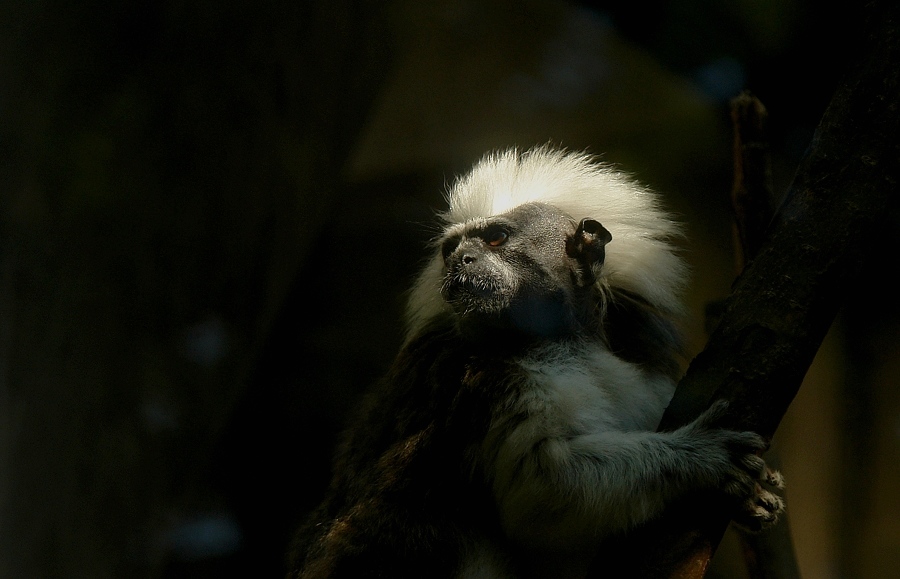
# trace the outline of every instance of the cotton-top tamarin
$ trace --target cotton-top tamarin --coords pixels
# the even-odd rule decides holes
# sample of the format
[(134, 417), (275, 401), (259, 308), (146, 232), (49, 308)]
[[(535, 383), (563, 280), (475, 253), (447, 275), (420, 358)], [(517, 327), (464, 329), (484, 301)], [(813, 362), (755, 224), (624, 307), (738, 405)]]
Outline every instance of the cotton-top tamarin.
[(680, 227), (660, 208), (658, 197), (622, 174), (582, 153), (540, 147), (523, 152), (512, 150), (488, 155), (449, 189), (443, 230), (409, 296), (406, 340), (387, 376), (371, 391), (347, 431), (334, 463), (334, 477), (326, 498), (299, 533), (290, 578), (448, 578), (583, 577), (599, 544), (659, 515), (669, 503), (695, 490), (717, 490), (733, 499), (735, 519), (759, 528), (773, 523), (784, 504), (760, 484), (780, 486), (780, 477), (757, 455), (767, 444), (759, 435), (716, 428), (724, 407), (718, 403), (691, 424), (671, 432), (654, 431), (675, 389), (683, 346), (677, 325), (687, 270), (672, 243)]

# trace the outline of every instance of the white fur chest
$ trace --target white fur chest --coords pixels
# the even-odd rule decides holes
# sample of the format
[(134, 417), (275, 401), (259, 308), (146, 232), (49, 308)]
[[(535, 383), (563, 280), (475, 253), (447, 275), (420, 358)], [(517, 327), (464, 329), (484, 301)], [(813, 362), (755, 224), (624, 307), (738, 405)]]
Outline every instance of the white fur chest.
[(530, 377), (531, 386), (522, 400), (531, 412), (542, 416), (544, 425), (567, 430), (569, 434), (610, 431), (654, 430), (674, 391), (675, 384), (666, 377), (650, 374), (640, 368), (613, 355), (601, 344), (594, 341), (551, 345), (537, 350), (519, 361)]

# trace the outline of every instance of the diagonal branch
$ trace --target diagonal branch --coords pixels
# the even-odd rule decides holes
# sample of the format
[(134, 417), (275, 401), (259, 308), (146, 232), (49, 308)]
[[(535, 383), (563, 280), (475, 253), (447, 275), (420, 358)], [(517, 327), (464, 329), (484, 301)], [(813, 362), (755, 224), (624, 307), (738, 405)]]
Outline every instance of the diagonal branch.
[[(659, 427), (669, 430), (694, 418), (716, 398), (730, 399), (733, 412), (729, 426), (772, 436), (787, 409), (852, 283), (870, 255), (872, 234), (884, 225), (884, 217), (895, 208), (893, 197), (900, 177), (900, 33), (897, 4), (890, 2), (873, 2), (869, 7), (871, 37), (867, 52), (834, 96), (763, 245), (737, 281), (719, 325), (710, 337), (707, 348), (693, 361)], [(669, 576), (701, 577), (729, 521), (714, 503), (702, 512), (692, 511), (692, 518), (668, 517), (665, 522), (674, 547), (656, 554), (655, 568)]]
[(707, 348), (693, 361), (659, 427), (667, 430), (698, 416), (712, 398), (725, 396), (741, 404), (743, 416), (736, 417), (733, 426), (751, 428), (771, 437), (790, 403), (825, 334), (841, 306), (844, 295), (871, 252), (869, 241), (876, 229), (882, 226), (898, 182), (900, 159), (900, 32), (897, 21), (898, 7), (887, 1), (873, 18), (879, 25), (868, 53), (852, 76), (836, 93), (821, 122), (811, 146), (769, 230), (768, 238), (735, 284), (720, 323), (711, 336)]
[[(693, 360), (663, 419), (659, 429), (671, 430), (699, 415), (716, 398), (731, 400), (729, 426), (772, 436), (786, 411), (848, 291), (870, 255), (873, 234), (884, 225), (884, 217), (896, 208), (893, 198), (900, 179), (900, 32), (897, 3), (877, 0), (868, 6), (870, 39), (855, 68), (834, 95), (808, 151), (756, 257), (751, 260), (735, 284), (717, 328), (712, 332), (705, 350)], [(714, 498), (703, 496), (678, 504), (664, 517), (606, 548), (598, 559), (609, 564), (618, 561), (634, 571), (628, 576), (701, 578), (729, 522), (727, 509)]]

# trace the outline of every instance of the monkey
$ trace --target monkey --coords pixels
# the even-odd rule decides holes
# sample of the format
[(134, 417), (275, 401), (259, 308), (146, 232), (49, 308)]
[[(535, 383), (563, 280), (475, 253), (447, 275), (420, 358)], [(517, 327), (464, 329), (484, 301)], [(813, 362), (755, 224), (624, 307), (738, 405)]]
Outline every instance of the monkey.
[(759, 455), (769, 442), (757, 434), (718, 428), (726, 403), (715, 403), (692, 423), (671, 432), (655, 431), (678, 380), (686, 350), (681, 324), (686, 314), (682, 299), (688, 272), (677, 245), (683, 228), (662, 206), (661, 197), (626, 174), (591, 155), (543, 145), (524, 150), (510, 149), (488, 153), (446, 192), (448, 209), (439, 214), (443, 230), (429, 246), (430, 255), (408, 295), (404, 343), (385, 377), (372, 388), (348, 427), (333, 461), (334, 472), (327, 496), (297, 533), (288, 578), (454, 578), (585, 577), (599, 545), (659, 516), (669, 504), (698, 489), (719, 492), (734, 505), (734, 520), (759, 529), (774, 524), (785, 505), (776, 491), (784, 481)]

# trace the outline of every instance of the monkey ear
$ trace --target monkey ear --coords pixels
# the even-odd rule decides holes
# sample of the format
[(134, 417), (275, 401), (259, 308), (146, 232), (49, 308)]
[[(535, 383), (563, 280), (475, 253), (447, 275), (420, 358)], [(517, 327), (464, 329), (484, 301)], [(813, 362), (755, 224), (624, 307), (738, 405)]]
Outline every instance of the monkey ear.
[(594, 219), (586, 218), (581, 220), (574, 234), (567, 238), (566, 249), (569, 256), (583, 262), (587, 265), (595, 263), (602, 263), (605, 258), (605, 245), (611, 241), (612, 237), (609, 231)]
[(602, 264), (605, 259), (605, 245), (613, 239), (611, 233), (594, 219), (586, 218), (581, 220), (574, 234), (569, 236), (566, 241), (566, 249), (568, 256), (575, 259), (582, 265), (582, 273), (586, 279), (582, 280), (587, 284), (594, 283), (593, 268)]

